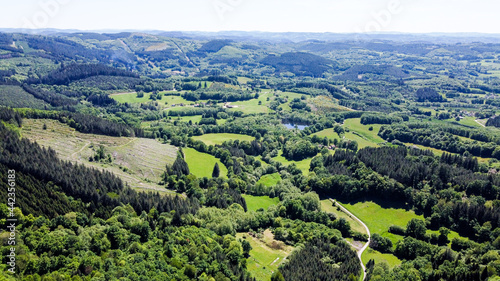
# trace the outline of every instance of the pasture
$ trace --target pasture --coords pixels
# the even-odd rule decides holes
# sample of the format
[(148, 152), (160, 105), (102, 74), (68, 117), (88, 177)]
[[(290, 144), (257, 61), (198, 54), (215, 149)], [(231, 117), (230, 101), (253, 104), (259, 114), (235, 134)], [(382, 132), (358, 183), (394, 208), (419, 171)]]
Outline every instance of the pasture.
[(279, 202), (279, 198), (275, 197), (276, 198), (271, 198), (267, 196), (257, 196), (247, 195), (245, 194), (241, 196), (245, 199), (248, 211), (255, 211), (261, 208), (265, 210), (267, 210), (269, 206), (273, 205), (277, 205)]
[(200, 178), (203, 177), (211, 178), (213, 170), (215, 163), (218, 163), (220, 170), (220, 177), (227, 177), (228, 170), (220, 161), (220, 160), (209, 154), (199, 152), (192, 148), (184, 148), (183, 151), (185, 155), (185, 160), (189, 167), (190, 173)]

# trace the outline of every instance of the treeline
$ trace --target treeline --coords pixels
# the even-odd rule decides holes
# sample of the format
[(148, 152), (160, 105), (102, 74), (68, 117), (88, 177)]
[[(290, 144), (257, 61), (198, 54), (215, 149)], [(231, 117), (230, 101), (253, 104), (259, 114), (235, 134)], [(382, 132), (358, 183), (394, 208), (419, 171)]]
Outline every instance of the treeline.
[(136, 89), (144, 82), (140, 78), (120, 76), (110, 76), (100, 75), (86, 78), (71, 82), (71, 86), (76, 88), (81, 87), (98, 89), (103, 91), (118, 90), (131, 90)]
[(235, 90), (226, 89), (222, 90), (218, 90), (202, 89), (204, 90), (191, 91), (187, 92), (182, 95), (183, 98), (190, 101), (207, 100), (216, 100), (226, 102), (242, 101), (251, 99), (258, 98), (258, 94), (247, 91)]
[[(495, 135), (482, 130), (450, 125), (444, 126), (425, 123), (409, 123), (407, 124), (394, 124), (390, 126), (383, 126), (380, 130), (378, 135), (389, 142), (396, 140), (406, 143), (418, 144), (438, 149), (444, 150), (448, 152), (462, 154), (466, 152), (474, 156), (489, 158), (495, 158), (500, 159), (500, 149), (498, 148), (499, 138)], [(457, 136), (469, 138), (476, 141), (461, 140)]]
[(91, 77), (96, 76), (118, 76), (127, 77), (138, 78), (138, 75), (126, 70), (119, 69), (102, 64), (79, 64), (73, 63), (67, 66), (63, 65), (57, 70), (52, 72), (46, 76), (41, 78), (37, 80), (31, 80), (27, 83), (38, 83), (54, 85), (67, 85), (74, 81)]
[(206, 80), (209, 81), (213, 82), (217, 82), (229, 84), (234, 85), (239, 85), (237, 78), (233, 77), (226, 76), (222, 75), (211, 75), (213, 76), (208, 76)]
[(55, 107), (60, 107), (64, 106), (69, 107), (77, 105), (79, 101), (60, 94), (55, 93), (42, 89), (38, 87), (33, 87), (27, 84), (23, 84), (22, 87), (26, 92), (32, 95), (36, 98), (40, 99), (46, 102)]
[(377, 124), (390, 124), (400, 122), (404, 121), (403, 120), (403, 118), (396, 116), (387, 115), (369, 114), (363, 114), (360, 121), (362, 125)]
[(495, 117), (488, 119), (487, 123), (486, 121), (486, 126), (493, 126), (499, 128), (500, 128), (500, 116), (495, 116)]
[[(303, 249), (291, 255), (286, 263), (278, 269), (282, 276), (282, 280), (292, 281), (313, 280), (334, 280), (349, 281), (359, 279), (361, 272), (361, 267), (355, 252), (350, 247), (348, 244), (341, 240), (335, 241), (329, 241), (321, 238), (317, 238), (305, 244)], [(275, 274), (271, 280), (278, 280)]]
[(125, 124), (115, 122), (95, 116), (78, 113), (62, 111), (52, 111), (30, 110), (21, 111), (21, 113), (24, 118), (39, 119), (54, 119), (66, 124), (80, 132), (112, 136), (139, 137), (145, 136), (142, 129), (132, 127)]
[(209, 117), (213, 117), (217, 118), (217, 114), (221, 112), (225, 112), (224, 108), (219, 107), (213, 108), (215, 107), (182, 107), (184, 108), (180, 108), (173, 110), (169, 110), (168, 112), (168, 116), (190, 116), (201, 115)]

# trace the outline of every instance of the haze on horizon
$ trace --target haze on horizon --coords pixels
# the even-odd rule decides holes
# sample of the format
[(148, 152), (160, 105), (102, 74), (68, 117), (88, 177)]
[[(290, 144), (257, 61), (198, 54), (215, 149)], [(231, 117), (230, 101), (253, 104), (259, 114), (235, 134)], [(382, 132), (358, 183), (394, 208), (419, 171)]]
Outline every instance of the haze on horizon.
[(0, 28), (46, 28), (92, 30), (154, 30), (177, 31), (227, 31), (231, 30), (246, 31), (290, 32), (320, 32), (351, 33), (380, 31), (385, 32), (423, 33), (440, 32), (461, 32), (500, 33), (500, 19), (497, 15), (500, 5), (497, 0), (333, 0), (267, 0), (187, 0), (183, 1), (161, 0), (85, 0), (26, 0), (22, 1), (5, 1), (0, 12)]

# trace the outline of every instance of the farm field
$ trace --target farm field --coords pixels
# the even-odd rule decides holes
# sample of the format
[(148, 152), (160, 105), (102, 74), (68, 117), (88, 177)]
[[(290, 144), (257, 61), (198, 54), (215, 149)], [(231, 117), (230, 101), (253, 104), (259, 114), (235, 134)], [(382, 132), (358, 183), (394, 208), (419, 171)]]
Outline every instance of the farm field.
[[(378, 136), (378, 133), (383, 125), (377, 124), (364, 125), (360, 123), (361, 118), (356, 118), (354, 119), (346, 119), (343, 126), (348, 129), (357, 133), (369, 141), (378, 144), (385, 142), (382, 138)], [(372, 131), (369, 130), (370, 127), (374, 127)]]
[(123, 93), (111, 94), (110, 97), (120, 103), (142, 103), (150, 101), (150, 93), (144, 93), (144, 95), (141, 99), (137, 97), (137, 93), (133, 92), (129, 93)]
[(220, 160), (209, 154), (199, 152), (192, 148), (184, 148), (183, 151), (185, 155), (185, 160), (189, 167), (190, 173), (200, 178), (205, 177), (211, 178), (213, 170), (215, 163), (218, 163), (220, 170), (220, 177), (227, 177), (227, 173), (228, 171), (226, 167), (220, 161)]
[[(267, 106), (268, 103), (267, 98), (272, 96), (271, 92), (267, 91), (266, 91), (259, 93), (259, 98), (246, 101), (241, 101), (233, 102), (229, 103), (233, 106), (237, 106), (236, 108), (232, 108), (231, 110), (236, 111), (241, 111), (245, 114), (270, 113), (270, 109)], [(259, 102), (261, 103), (259, 106)]]
[[(25, 119), (21, 132), (21, 136), (36, 142), (42, 146), (46, 147), (50, 147), (55, 150), (61, 159), (84, 164), (84, 165), (112, 172), (121, 178), (133, 188), (140, 189), (147, 189), (164, 192), (167, 190), (157, 184), (160, 180), (160, 176), (165, 170), (166, 164), (172, 164), (175, 158), (177, 150), (174, 146), (163, 144), (155, 140), (139, 138), (119, 137), (114, 137), (91, 134), (84, 134), (76, 131), (67, 125), (54, 120), (44, 119)], [(106, 154), (111, 154), (113, 159), (112, 163), (90, 162), (89, 157), (93, 156), (99, 145), (103, 146)], [(43, 124), (46, 124), (47, 129), (43, 131)]]
[(473, 127), (477, 127), (479, 128), (484, 127), (476, 122), (474, 117), (466, 117), (462, 119), (461, 119), (458, 123), (469, 126)]
[(255, 138), (251, 136), (238, 134), (222, 133), (218, 134), (207, 134), (200, 136), (195, 136), (191, 137), (195, 140), (198, 140), (203, 142), (207, 145), (212, 145), (221, 144), (225, 141), (233, 140), (246, 141), (253, 141)]
[[(293, 251), (293, 247), (285, 245), (281, 242), (274, 240), (274, 236), (269, 229), (264, 231), (262, 238), (251, 237), (248, 233), (239, 233), (236, 235), (237, 239), (243, 239), (248, 241), (252, 247), (247, 264), (248, 269), (257, 280), (262, 281), (268, 281), (273, 272), (277, 270), (280, 265), (285, 261), (287, 256)], [(276, 245), (282, 245), (279, 249)]]
[(313, 157), (309, 158), (299, 161), (293, 161), (287, 160), (283, 155), (282, 157), (283, 152), (281, 150), (279, 154), (279, 155), (271, 159), (280, 162), (287, 166), (292, 164), (296, 164), (297, 168), (299, 168), (303, 173), (305, 175), (309, 174), (310, 163), (311, 163)]
[(271, 198), (267, 196), (258, 196), (246, 195), (242, 195), (246, 202), (248, 211), (255, 211), (261, 208), (265, 209), (266, 211), (268, 207), (272, 205), (275, 205), (279, 203), (279, 198), (275, 197), (276, 198)]

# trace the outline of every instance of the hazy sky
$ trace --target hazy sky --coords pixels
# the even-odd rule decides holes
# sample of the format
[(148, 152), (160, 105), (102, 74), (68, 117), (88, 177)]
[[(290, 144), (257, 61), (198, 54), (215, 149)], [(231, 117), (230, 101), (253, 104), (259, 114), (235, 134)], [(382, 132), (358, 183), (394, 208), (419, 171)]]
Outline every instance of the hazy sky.
[(51, 28), (93, 30), (110, 29), (135, 29), (197, 31), (216, 31), (225, 30), (299, 32), (356, 32), (379, 31), (420, 32), (471, 32), (500, 33), (500, 1), (496, 0), (265, 0), (105, 0), (25, 0), (15, 1), (1, 0), (0, 19), (0, 28)]

